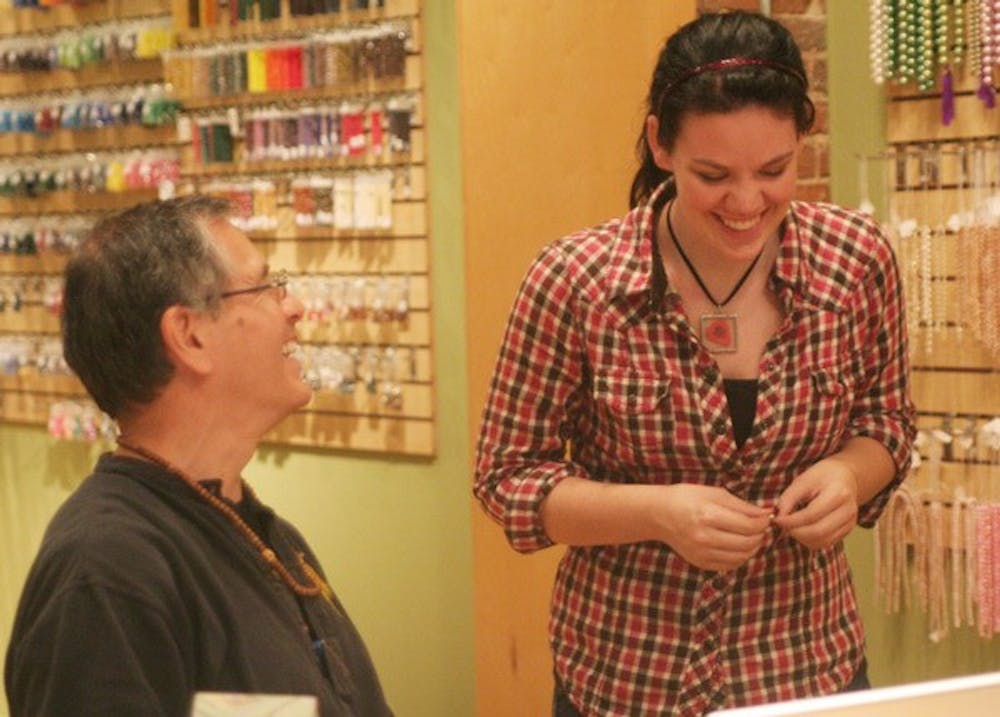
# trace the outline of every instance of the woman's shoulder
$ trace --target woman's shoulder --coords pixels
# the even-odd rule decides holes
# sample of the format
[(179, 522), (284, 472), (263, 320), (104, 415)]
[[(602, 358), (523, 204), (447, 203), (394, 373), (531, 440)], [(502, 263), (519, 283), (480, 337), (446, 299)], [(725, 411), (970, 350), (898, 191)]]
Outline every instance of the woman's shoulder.
[(825, 202), (793, 202), (792, 209), (799, 240), (806, 255), (833, 259), (846, 264), (855, 264), (867, 267), (874, 261), (880, 264), (891, 260), (892, 249), (884, 229), (872, 215), (863, 211)]
[(608, 220), (600, 224), (577, 230), (552, 241), (543, 248), (542, 254), (558, 255), (569, 264), (588, 263), (594, 260), (606, 257), (613, 249), (619, 238), (626, 220), (620, 217)]

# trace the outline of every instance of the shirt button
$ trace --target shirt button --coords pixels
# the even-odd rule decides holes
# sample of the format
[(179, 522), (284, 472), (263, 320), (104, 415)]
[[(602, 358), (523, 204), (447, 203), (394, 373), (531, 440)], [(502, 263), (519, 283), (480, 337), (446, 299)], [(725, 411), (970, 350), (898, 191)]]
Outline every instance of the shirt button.
[(710, 368), (705, 371), (704, 376), (705, 381), (709, 383), (715, 383), (718, 377), (718, 371), (714, 368)]
[(728, 426), (725, 420), (720, 418), (715, 421), (713, 425), (713, 429), (716, 435), (721, 436), (725, 436), (728, 432)]

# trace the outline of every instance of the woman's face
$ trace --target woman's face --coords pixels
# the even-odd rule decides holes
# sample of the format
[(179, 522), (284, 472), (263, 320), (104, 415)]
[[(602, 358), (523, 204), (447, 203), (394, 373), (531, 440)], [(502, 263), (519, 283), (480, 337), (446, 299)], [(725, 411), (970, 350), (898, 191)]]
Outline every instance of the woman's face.
[(683, 118), (673, 147), (669, 150), (657, 144), (658, 120), (652, 114), (647, 120), (647, 136), (657, 166), (674, 174), (677, 192), (671, 219), (679, 240), (695, 254), (718, 260), (746, 261), (753, 258), (768, 240), (775, 235), (786, 214), (795, 190), (800, 142), (793, 118), (760, 106), (750, 106), (728, 113), (688, 114)]

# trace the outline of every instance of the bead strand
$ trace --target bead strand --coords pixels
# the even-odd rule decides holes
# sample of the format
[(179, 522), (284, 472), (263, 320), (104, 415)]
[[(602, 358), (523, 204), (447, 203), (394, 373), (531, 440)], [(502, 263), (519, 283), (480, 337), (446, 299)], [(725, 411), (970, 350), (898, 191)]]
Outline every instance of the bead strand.
[(896, 36), (897, 58), (897, 70), (895, 76), (899, 83), (904, 84), (912, 80), (912, 61), (911, 6), (912, 0), (898, 0), (897, 11)]
[(965, 593), (964, 612), (966, 624), (971, 627), (975, 625), (975, 606), (977, 578), (976, 528), (977, 522), (977, 510), (975, 500), (966, 498), (964, 502), (964, 521)]
[(898, 32), (899, 10), (898, 4), (900, 0), (884, 0), (883, 10), (884, 26), (884, 37), (885, 77), (892, 80), (898, 76), (899, 64)]
[(976, 535), (977, 557), (977, 582), (976, 587), (978, 611), (978, 632), (981, 637), (990, 637), (992, 632), (992, 618), (993, 614), (992, 595), (993, 579), (991, 562), (993, 537), (992, 532), (992, 508), (987, 505), (981, 505), (977, 508)]
[(967, 26), (966, 19), (966, 9), (967, 5), (966, 0), (955, 0), (953, 11), (953, 34), (952, 32), (953, 43), (951, 49), (952, 63), (957, 67), (963, 62), (967, 44), (965, 35)]
[(886, 42), (886, 8), (883, 0), (870, 0), (869, 10), (870, 26), (870, 57), (871, 75), (874, 82), (879, 85), (884, 83), (886, 76), (887, 47)]
[(937, 63), (943, 70), (949, 63), (950, 58), (949, 53), (950, 40), (949, 31), (949, 18), (948, 16), (950, 4), (941, 0), (937, 0), (932, 6), (933, 12), (933, 33)]
[(918, 88), (922, 91), (930, 89), (934, 83), (933, 63), (934, 59), (934, 44), (931, 0), (915, 0), (915, 60), (914, 73)]
[(994, 63), (999, 59), (994, 24), (999, 7), (996, 0), (980, 0), (978, 16), (978, 30), (979, 62), (975, 65), (978, 69), (979, 86), (976, 95), (989, 110), (996, 106), (996, 94), (993, 84), (992, 75)]

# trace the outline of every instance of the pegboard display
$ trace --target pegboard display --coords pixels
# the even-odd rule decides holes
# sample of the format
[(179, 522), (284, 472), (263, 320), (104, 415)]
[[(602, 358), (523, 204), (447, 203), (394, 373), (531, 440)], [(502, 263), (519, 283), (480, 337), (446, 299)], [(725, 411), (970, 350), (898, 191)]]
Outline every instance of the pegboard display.
[(990, 0), (928, 3), (925, 16), (890, 14), (890, 3), (873, 3), (873, 79), (894, 81), (887, 91), (887, 150), (879, 156), (860, 158), (862, 190), (880, 184), (888, 201), (883, 219), (895, 244), (907, 298), (914, 399), (918, 410), (918, 438), (913, 471), (890, 502), (876, 530), (876, 585), (886, 611), (919, 610), (928, 616), (928, 638), (938, 642), (956, 628), (969, 627), (986, 639), (1000, 633), (1000, 397), (1000, 322), (995, 312), (1000, 296), (994, 277), (1000, 268), (1000, 141), (1000, 111), (995, 106), (994, 75), (1000, 31), (1000, 6)]
[[(66, 258), (100, 214), (157, 197), (157, 185), (166, 179), (179, 180), (181, 158), (176, 137), (176, 103), (166, 96), (160, 52), (172, 44), (174, 33), (169, 0), (107, 1), (38, 9), (7, 9), (0, 11), (0, 420), (51, 426), (59, 437), (93, 438), (111, 428), (85, 399), (85, 390), (62, 362), (58, 333), (62, 278)], [(72, 406), (72, 411), (52, 412), (52, 406)]]
[(428, 456), (434, 453), (432, 354), (420, 4), (415, 0), (317, 2), (229, 2), (177, 0), (173, 6), (179, 45), (165, 55), (166, 78), (183, 109), (177, 127), (182, 149), (179, 191), (225, 195), (239, 208), (237, 223), (251, 236), (273, 268), (289, 271), (291, 288), (304, 302), (305, 314), (298, 328), (306, 374), (315, 390), (311, 404), (282, 423), (267, 439), (279, 444)]
[(58, 343), (59, 281), (68, 254), (100, 214), (171, 192), (202, 192), (230, 197), (238, 209), (237, 220), (276, 270), (284, 269), (306, 308), (298, 329), (306, 375), (316, 390), (310, 404), (278, 426), (266, 440), (278, 444), (420, 456), (433, 455), (435, 445), (420, 10), (419, 0), (239, 0), (150, 0), (97, 3), (43, 13), (19, 9), (0, 14), (0, 53), (0, 313), (0, 420), (44, 424), (58, 438), (93, 440), (113, 435), (114, 426), (87, 401), (84, 390), (63, 364)]

